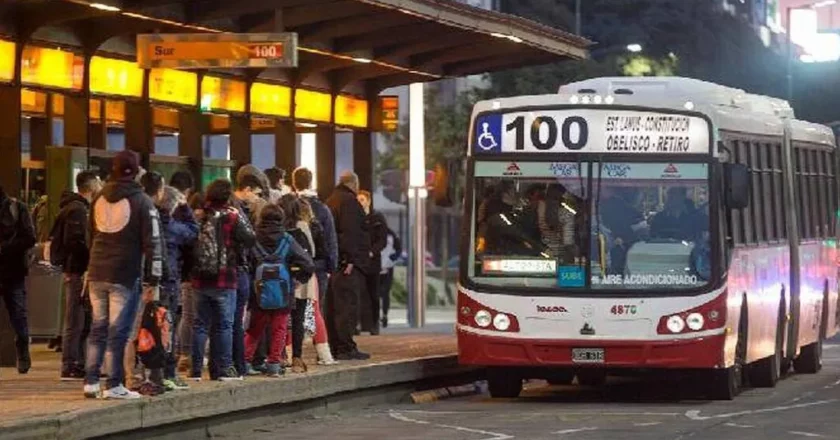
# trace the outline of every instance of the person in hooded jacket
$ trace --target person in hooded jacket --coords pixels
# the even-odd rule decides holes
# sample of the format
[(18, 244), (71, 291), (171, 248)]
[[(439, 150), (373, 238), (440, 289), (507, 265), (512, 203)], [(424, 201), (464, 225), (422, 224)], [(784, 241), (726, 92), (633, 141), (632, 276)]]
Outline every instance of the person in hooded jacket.
[[(300, 283), (307, 283), (314, 270), (314, 263), (305, 249), (293, 238), (288, 234), (285, 228), (286, 219), (282, 208), (272, 204), (265, 207), (262, 211), (256, 227), (256, 241), (268, 253), (274, 253), (284, 238), (288, 240), (290, 246), (285, 263), (291, 271), (296, 281)], [(253, 359), (260, 341), (265, 335), (266, 327), (270, 328), (271, 341), (267, 359), (266, 374), (272, 377), (278, 377), (284, 374), (281, 352), (285, 349), (285, 345), (290, 309), (270, 310), (262, 310), (257, 301), (252, 307), (252, 313), (248, 329), (245, 336), (245, 356), (249, 366)], [(256, 252), (252, 252), (253, 265), (257, 266), (260, 256)]]
[(85, 377), (83, 353), (90, 325), (90, 310), (89, 299), (83, 296), (84, 275), (88, 268), (89, 257), (90, 225), (89, 217), (90, 203), (101, 189), (101, 181), (94, 171), (83, 171), (76, 176), (76, 184), (77, 192), (66, 191), (62, 196), (59, 206), (60, 210), (50, 234), (51, 240), (58, 240), (50, 247), (59, 255), (50, 255), (62, 268), (64, 283), (64, 313), (62, 330), (62, 368), (60, 377), (62, 381), (81, 380)]
[(361, 331), (368, 332), (372, 335), (378, 335), (380, 331), (380, 300), (379, 277), (381, 270), (381, 253), (387, 244), (388, 225), (385, 217), (379, 212), (372, 208), (372, 194), (368, 191), (360, 191), (357, 198), (365, 213), (365, 221), (371, 240), (369, 270), (366, 274), (365, 294), (361, 295), (359, 320)]
[(328, 286), (329, 276), (336, 271), (338, 263), (338, 244), (334, 217), (329, 207), (319, 199), (317, 192), (312, 189), (313, 177), (312, 171), (304, 167), (298, 167), (292, 174), (292, 186), (297, 194), (310, 205), (317, 221), (322, 228), (325, 246), (325, 253), (316, 258), (316, 274), (319, 290), (319, 300), (322, 314), (326, 314), (326, 303), (325, 299)]
[[(173, 319), (172, 328), (177, 329), (180, 323), (180, 318), (182, 314), (180, 305), (181, 287), (183, 268), (183, 252), (192, 248), (197, 238), (198, 232), (198, 225), (182, 193), (174, 187), (166, 186), (159, 204), (159, 209), (167, 247), (167, 263), (170, 275), (162, 284), (162, 299), (166, 300), (163, 305), (172, 313)], [(189, 386), (176, 375), (176, 366), (177, 352), (175, 348), (181, 343), (177, 331), (172, 331), (171, 345), (172, 350), (169, 354), (164, 372), (164, 386), (168, 389), (185, 389)], [(185, 207), (187, 212), (180, 212), (179, 216), (175, 216), (176, 210), (183, 211)]]
[[(92, 326), (88, 341), (84, 395), (90, 398), (102, 396), (106, 398), (123, 399), (140, 398), (139, 394), (125, 388), (124, 352), (140, 300), (140, 281), (157, 286), (162, 276), (163, 265), (160, 232), (154, 225), (158, 220), (158, 215), (151, 199), (144, 194), (143, 187), (134, 180), (139, 171), (139, 159), (135, 152), (123, 151), (114, 156), (111, 178), (92, 205), (91, 223), (92, 241), (88, 271), (88, 277), (92, 310)], [(110, 368), (105, 391), (100, 391), (100, 370), (106, 353), (106, 342)]]

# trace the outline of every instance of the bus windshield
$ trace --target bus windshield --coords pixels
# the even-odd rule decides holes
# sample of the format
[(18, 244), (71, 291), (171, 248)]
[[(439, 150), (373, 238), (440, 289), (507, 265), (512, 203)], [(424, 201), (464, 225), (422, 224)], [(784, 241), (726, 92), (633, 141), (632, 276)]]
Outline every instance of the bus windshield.
[(475, 165), (473, 200), (473, 235), (467, 275), (475, 283), (502, 287), (534, 287), (559, 289), (630, 290), (635, 289), (656, 290), (693, 289), (707, 284), (711, 274), (708, 202), (708, 163), (618, 162), (570, 163), (478, 161)]

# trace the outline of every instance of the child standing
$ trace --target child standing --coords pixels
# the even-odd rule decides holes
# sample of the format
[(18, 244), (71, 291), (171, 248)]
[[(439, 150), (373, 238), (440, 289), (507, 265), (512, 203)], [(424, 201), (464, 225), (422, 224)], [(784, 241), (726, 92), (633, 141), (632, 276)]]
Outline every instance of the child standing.
[[(278, 205), (268, 205), (262, 209), (256, 228), (257, 246), (253, 256), (255, 267), (259, 266), (267, 256), (274, 255), (278, 250), (285, 259), (284, 263), (290, 270), (295, 281), (304, 284), (308, 282), (314, 270), (314, 264), (308, 253), (286, 232), (284, 211)], [(266, 374), (273, 377), (278, 377), (284, 373), (281, 354), (284, 349), (291, 307), (276, 309), (264, 309), (261, 305), (259, 292), (254, 300), (250, 322), (245, 337), (245, 356), (249, 370), (259, 343), (268, 326), (271, 330), (271, 342), (267, 362)], [(286, 304), (292, 306), (294, 302), (294, 294), (290, 290)]]

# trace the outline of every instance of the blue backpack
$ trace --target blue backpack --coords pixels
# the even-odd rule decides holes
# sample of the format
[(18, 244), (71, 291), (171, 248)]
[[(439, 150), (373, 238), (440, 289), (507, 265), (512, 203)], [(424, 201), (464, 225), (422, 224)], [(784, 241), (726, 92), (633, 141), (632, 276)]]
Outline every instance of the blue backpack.
[(259, 308), (265, 310), (281, 310), (291, 308), (294, 290), (290, 272), (286, 264), (287, 255), (291, 247), (291, 237), (287, 233), (281, 239), (277, 248), (273, 253), (269, 253), (257, 242), (256, 251), (259, 263), (256, 269), (255, 278), (255, 285)]

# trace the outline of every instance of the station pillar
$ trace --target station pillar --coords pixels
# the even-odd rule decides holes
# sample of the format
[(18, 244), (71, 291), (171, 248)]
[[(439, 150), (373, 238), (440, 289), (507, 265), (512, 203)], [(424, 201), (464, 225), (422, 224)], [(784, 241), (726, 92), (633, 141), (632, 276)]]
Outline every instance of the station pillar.
[(154, 153), (153, 116), (152, 107), (148, 102), (140, 101), (127, 101), (125, 104), (125, 143), (126, 149), (137, 152), (142, 155)]
[(92, 149), (103, 150), (107, 150), (107, 130), (106, 107), (106, 101), (103, 99), (91, 101), (91, 105), (95, 105), (99, 107), (97, 113), (100, 117), (95, 119), (90, 119), (89, 124), (88, 146)]
[(252, 162), (252, 137), (250, 119), (245, 116), (236, 115), (229, 117), (229, 123), (230, 159), (237, 162), (237, 169)]
[(275, 141), (275, 166), (286, 171), (288, 178), (297, 165), (297, 140), (296, 136), (295, 125), (293, 121), (277, 121), (274, 129)]
[(372, 138), (372, 133), (368, 131), (353, 131), (353, 158), (354, 170), (359, 177), (360, 183), (360, 188), (369, 191), (373, 194), (373, 161)]
[(204, 157), (203, 140), (203, 135), (209, 132), (209, 117), (201, 113), (197, 110), (189, 110), (181, 109), (179, 112), (179, 121), (180, 131), (178, 139), (178, 151), (180, 156), (186, 156), (190, 158), (190, 166), (195, 182), (202, 182), (203, 162)]
[[(7, 195), (18, 197), (20, 193), (22, 180), (21, 145), (21, 92), (20, 87), (12, 85), (0, 85), (0, 109), (4, 109), (0, 114), (0, 158), (0, 184)], [(0, 349), (0, 367), (10, 367), (15, 365), (16, 358), (15, 337), (5, 306), (0, 306)]]
[(64, 100), (64, 144), (85, 147), (90, 147), (89, 142), (90, 116), (89, 100), (84, 96), (65, 95)]
[(332, 192), (336, 185), (335, 172), (336, 174), (336, 132), (334, 126), (319, 126), (316, 130), (316, 157), (317, 165), (316, 169), (317, 189), (318, 194), (321, 200), (326, 200)]

